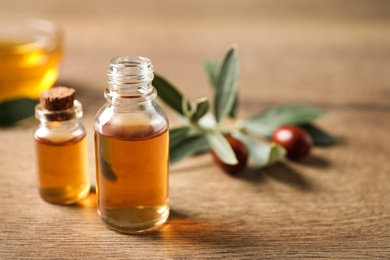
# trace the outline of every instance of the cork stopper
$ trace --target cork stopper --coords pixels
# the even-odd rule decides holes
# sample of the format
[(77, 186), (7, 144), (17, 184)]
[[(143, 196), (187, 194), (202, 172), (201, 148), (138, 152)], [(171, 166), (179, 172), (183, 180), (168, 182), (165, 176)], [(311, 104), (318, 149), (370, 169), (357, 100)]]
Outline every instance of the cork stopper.
[(45, 91), (41, 92), (40, 97), (40, 102), (43, 108), (50, 111), (57, 111), (66, 110), (72, 108), (75, 97), (75, 92), (76, 92), (73, 88), (69, 88), (64, 86), (57, 86)]
[(66, 121), (76, 117), (76, 112), (74, 108), (75, 96), (75, 92), (76, 92), (73, 88), (69, 88), (64, 86), (58, 86), (52, 88), (48, 90), (42, 91), (40, 95), (40, 107), (43, 109), (46, 120), (51, 121)]

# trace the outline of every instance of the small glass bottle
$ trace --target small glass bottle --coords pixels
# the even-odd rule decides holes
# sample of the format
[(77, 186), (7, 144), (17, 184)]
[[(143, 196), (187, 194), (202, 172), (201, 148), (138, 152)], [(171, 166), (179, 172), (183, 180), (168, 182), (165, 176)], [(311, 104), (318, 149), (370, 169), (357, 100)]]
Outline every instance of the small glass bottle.
[(41, 93), (40, 102), (35, 109), (35, 115), (40, 121), (39, 126), (35, 129), (34, 136), (35, 141), (39, 191), (40, 195), (45, 201), (56, 204), (71, 204), (80, 201), (88, 196), (90, 188), (87, 151), (87, 141), (85, 129), (78, 120), (82, 115), (82, 108), (81, 103), (74, 99), (75, 95), (75, 90), (67, 87), (55, 87)]
[(118, 57), (111, 60), (107, 76), (108, 87), (105, 92), (106, 103), (98, 112), (95, 119), (95, 151), (97, 179), (98, 212), (103, 222), (110, 228), (123, 233), (134, 233), (146, 231), (161, 225), (167, 220), (169, 213), (168, 182), (169, 162), (169, 131), (167, 118), (155, 101), (157, 94), (151, 83), (153, 78), (153, 65), (149, 59), (142, 57)]

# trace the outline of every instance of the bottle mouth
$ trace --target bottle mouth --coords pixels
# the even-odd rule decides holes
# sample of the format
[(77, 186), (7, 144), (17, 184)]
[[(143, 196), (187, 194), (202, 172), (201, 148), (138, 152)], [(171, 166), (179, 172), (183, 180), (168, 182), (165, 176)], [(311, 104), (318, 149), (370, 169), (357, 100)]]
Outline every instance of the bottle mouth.
[(148, 92), (152, 81), (154, 77), (153, 72), (154, 68), (149, 58), (142, 57), (123, 56), (111, 59), (109, 68), (107, 72), (107, 81), (111, 87), (115, 90), (126, 90), (131, 92), (134, 91)]
[(139, 57), (127, 56), (119, 56), (121, 57), (116, 57), (110, 60), (110, 64), (111, 66), (109, 70), (115, 72), (119, 71), (117, 70), (124, 71), (132, 72), (135, 68), (137, 73), (138, 72), (142, 70), (146, 71), (150, 71), (153, 72), (153, 66), (149, 58), (138, 56)]
[(41, 121), (66, 121), (70, 120), (74, 118), (81, 118), (83, 114), (82, 105), (78, 100), (74, 100), (73, 103), (73, 107), (70, 108), (65, 110), (59, 110), (51, 111), (44, 108), (43, 107), (40, 103), (37, 104), (35, 108), (35, 117)]

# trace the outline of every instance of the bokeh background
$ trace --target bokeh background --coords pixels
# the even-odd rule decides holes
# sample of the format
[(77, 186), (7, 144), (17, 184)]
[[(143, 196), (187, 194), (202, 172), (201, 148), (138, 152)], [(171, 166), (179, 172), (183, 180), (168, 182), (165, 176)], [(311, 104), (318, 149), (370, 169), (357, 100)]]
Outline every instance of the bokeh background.
[(105, 72), (111, 57), (126, 55), (137, 55), (149, 57), (155, 65), (155, 70), (173, 82), (191, 98), (197, 98), (207, 94), (209, 90), (208, 83), (202, 68), (202, 62), (207, 59), (221, 60), (226, 49), (233, 43), (238, 45), (242, 66), (240, 85), (240, 96), (251, 109), (258, 109), (264, 105), (287, 102), (301, 102), (310, 103), (314, 100), (323, 100), (323, 106), (358, 106), (368, 101), (377, 106), (388, 105), (390, 74), (390, 2), (385, 0), (321, 0), (292, 0), (262, 1), (252, 0), (182, 1), (178, 0), (158, 1), (131, 1), (119, 0), (105, 1), (87, 0), (83, 1), (37, 0), (32, 1), (14, 0), (0, 0), (0, 16), (38, 17), (51, 20), (62, 26), (65, 34), (65, 53), (58, 82), (82, 88), (102, 91), (105, 87)]

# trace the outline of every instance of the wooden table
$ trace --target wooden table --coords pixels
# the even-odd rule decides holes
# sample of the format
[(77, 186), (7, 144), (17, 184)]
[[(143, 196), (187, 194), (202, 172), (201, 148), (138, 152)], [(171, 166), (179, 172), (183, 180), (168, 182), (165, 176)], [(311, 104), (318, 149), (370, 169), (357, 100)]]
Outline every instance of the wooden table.
[[(286, 161), (265, 169), (248, 169), (235, 178), (227, 175), (216, 166), (208, 154), (191, 158), (171, 167), (170, 178), (171, 217), (161, 230), (138, 236), (122, 235), (106, 228), (98, 219), (94, 194), (78, 205), (62, 207), (46, 203), (39, 198), (37, 190), (32, 134), (36, 121), (0, 130), (0, 259), (127, 259), (134, 258), (157, 259), (285, 259), (320, 258), (343, 259), (390, 259), (390, 253), (390, 101), (390, 2), (385, 0), (331, 1), (288, 0), (268, 1), (241, 0), (229, 1), (102, 1), (0, 0), (0, 17), (7, 15), (35, 16), (52, 20), (64, 27), (66, 49), (58, 83), (76, 88), (79, 100), (84, 104), (85, 115), (82, 121), (88, 130), (91, 175), (94, 179), (93, 138), (93, 117), (98, 108), (104, 103), (105, 73), (110, 58), (122, 55), (142, 55), (152, 59), (156, 71), (172, 81), (192, 100), (210, 94), (207, 80), (200, 64), (206, 58), (220, 60), (232, 42), (238, 45), (242, 66), (240, 85), (240, 117), (245, 117), (270, 105), (286, 103), (301, 103), (321, 107), (329, 112), (317, 123), (338, 138), (339, 145), (326, 148), (315, 148), (310, 157), (300, 163)], [(177, 116), (166, 107), (172, 126), (180, 124)]]

